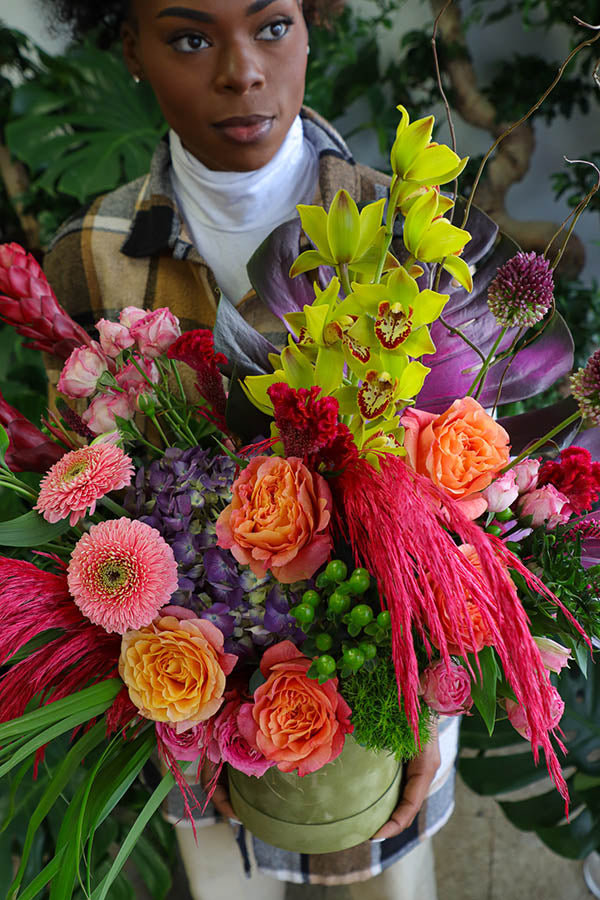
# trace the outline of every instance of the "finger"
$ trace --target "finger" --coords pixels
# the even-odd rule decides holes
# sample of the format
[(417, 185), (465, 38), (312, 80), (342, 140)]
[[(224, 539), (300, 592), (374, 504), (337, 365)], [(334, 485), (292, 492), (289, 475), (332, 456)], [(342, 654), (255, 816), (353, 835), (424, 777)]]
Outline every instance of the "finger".
[(225, 786), (218, 784), (212, 796), (211, 801), (219, 813), (224, 817), (238, 820), (231, 804), (228, 791)]

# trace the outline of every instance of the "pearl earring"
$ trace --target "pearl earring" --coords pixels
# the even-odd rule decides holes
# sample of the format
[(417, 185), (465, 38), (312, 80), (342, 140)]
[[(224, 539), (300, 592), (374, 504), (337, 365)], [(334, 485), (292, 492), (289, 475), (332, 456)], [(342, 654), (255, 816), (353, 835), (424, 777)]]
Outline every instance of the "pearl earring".
[(311, 54), (310, 53), (310, 45), (307, 45), (307, 55)]
[(141, 81), (141, 77), (135, 74), (132, 76), (135, 83), (135, 84), (139, 84)]

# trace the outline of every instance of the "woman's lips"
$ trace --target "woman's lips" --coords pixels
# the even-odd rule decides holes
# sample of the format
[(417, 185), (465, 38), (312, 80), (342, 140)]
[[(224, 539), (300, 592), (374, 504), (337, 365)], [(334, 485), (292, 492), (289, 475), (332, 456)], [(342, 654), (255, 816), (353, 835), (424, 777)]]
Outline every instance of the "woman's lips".
[(232, 117), (222, 121), (215, 123), (215, 127), (228, 138), (233, 141), (239, 143), (249, 143), (262, 139), (270, 130), (273, 123), (273, 117), (254, 115), (246, 117)]

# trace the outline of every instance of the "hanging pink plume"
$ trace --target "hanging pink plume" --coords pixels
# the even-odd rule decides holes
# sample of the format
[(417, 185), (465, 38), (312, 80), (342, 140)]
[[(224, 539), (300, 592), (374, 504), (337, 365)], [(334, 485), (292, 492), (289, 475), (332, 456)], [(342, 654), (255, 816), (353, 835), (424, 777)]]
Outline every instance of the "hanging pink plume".
[[(120, 652), (120, 636), (106, 633), (83, 616), (68, 593), (66, 574), (44, 571), (28, 562), (0, 557), (0, 665), (4, 664), (31, 640), (50, 630), (58, 630), (56, 637), (8, 669), (0, 679), (0, 722), (22, 716), (29, 702), (36, 697), (47, 700), (50, 691), (52, 701), (65, 697), (89, 684), (117, 675), (117, 664)], [(108, 721), (118, 728), (130, 721), (136, 712), (131, 705), (128, 709), (117, 696), (114, 714)]]
[[(527, 712), (534, 757), (537, 763), (539, 745), (544, 749), (548, 769), (561, 795), (568, 800), (568, 790), (550, 738), (552, 689), (537, 647), (530, 634), (527, 616), (506, 567), (517, 569), (537, 591), (553, 601), (572, 620), (558, 599), (502, 544), (465, 517), (459, 505), (440, 491), (432, 482), (407, 467), (400, 458), (391, 456), (382, 461), (380, 473), (361, 458), (347, 468), (336, 482), (340, 530), (347, 533), (357, 560), (375, 576), (380, 594), (391, 614), (393, 627), (392, 646), (399, 691), (409, 720), (418, 737), (419, 675), (413, 640), (414, 631), (429, 652), (433, 642), (449, 667), (450, 652), (437, 598), (443, 596), (446, 615), (451, 622), (464, 624), (463, 637), (458, 629), (456, 639), (461, 657), (467, 657), (464, 635), (466, 631), (473, 645), (476, 641), (466, 601), (476, 605), (517, 700)], [(478, 570), (456, 546), (452, 533), (475, 549), (481, 566)]]

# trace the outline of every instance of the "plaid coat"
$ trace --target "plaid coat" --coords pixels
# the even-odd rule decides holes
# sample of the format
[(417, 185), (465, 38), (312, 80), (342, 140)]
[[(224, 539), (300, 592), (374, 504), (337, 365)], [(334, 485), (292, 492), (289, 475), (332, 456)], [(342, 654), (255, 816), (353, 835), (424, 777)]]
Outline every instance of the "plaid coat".
[[(194, 246), (178, 208), (171, 183), (169, 146), (163, 139), (157, 147), (148, 174), (97, 199), (61, 227), (50, 247), (43, 267), (59, 301), (79, 324), (90, 331), (99, 318), (116, 319), (123, 307), (136, 306), (151, 309), (167, 305), (179, 319), (183, 330), (214, 326), (219, 293), (213, 274)], [(247, 841), (252, 841), (252, 853), (260, 870), (277, 878), (298, 883), (343, 884), (363, 880), (381, 872), (424, 839), (435, 833), (448, 819), (454, 807), (454, 767), (458, 729), (457, 720), (443, 720), (439, 728), (443, 761), (428, 798), (412, 826), (397, 837), (378, 843), (368, 842), (344, 852), (311, 856), (279, 850), (241, 832), (238, 840), (247, 860)], [(339, 134), (317, 114), (305, 107), (301, 114), (306, 135), (319, 154), (319, 181), (315, 202), (328, 208), (337, 189), (344, 187), (360, 206), (387, 195), (390, 178), (356, 162)], [(281, 323), (263, 305), (251, 290), (237, 308), (248, 322), (277, 345), (285, 343)], [(171, 793), (166, 805), (166, 817), (185, 828), (178, 790)], [(56, 384), (59, 374), (47, 360), (50, 382)], [(215, 813), (208, 808), (202, 824), (215, 822)]]

